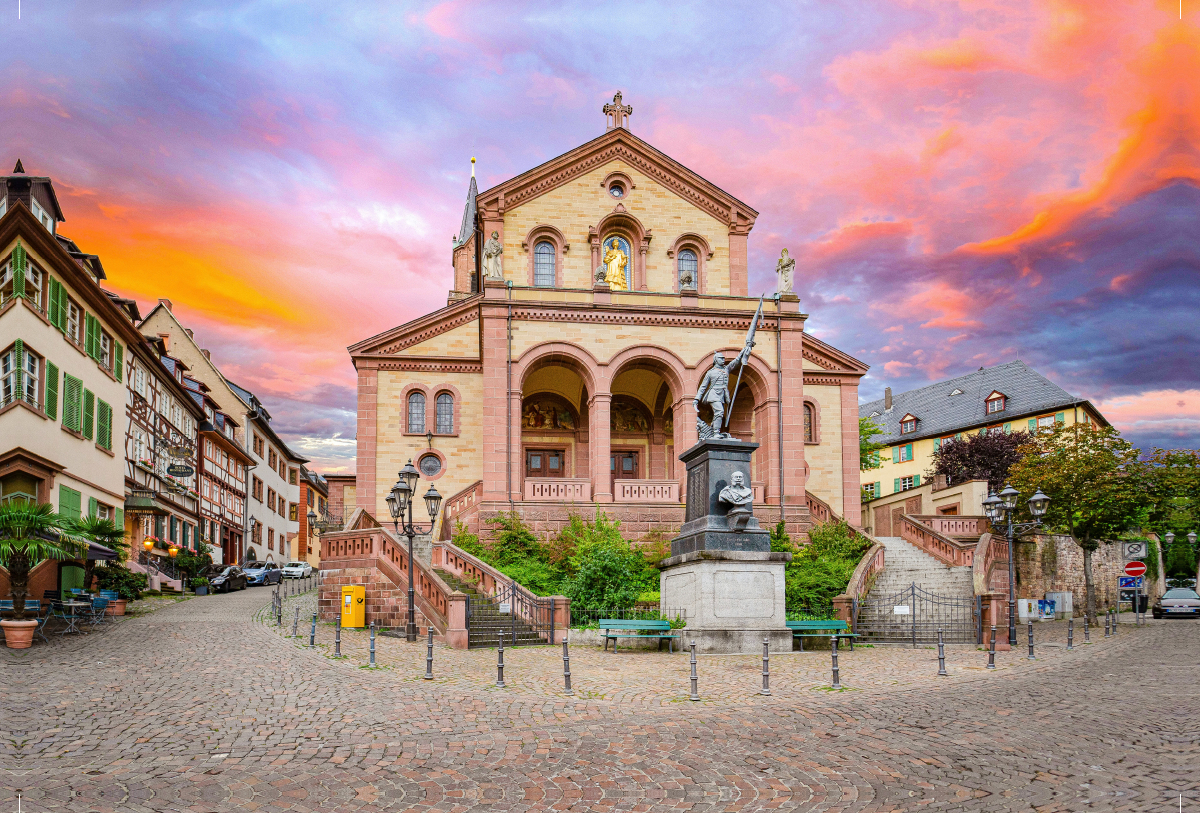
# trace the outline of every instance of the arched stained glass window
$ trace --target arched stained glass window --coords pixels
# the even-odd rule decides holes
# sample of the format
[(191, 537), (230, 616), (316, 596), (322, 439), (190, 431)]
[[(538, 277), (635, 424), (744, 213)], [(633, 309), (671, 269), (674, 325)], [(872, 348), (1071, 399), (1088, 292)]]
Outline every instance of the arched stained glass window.
[(454, 431), (454, 402), (453, 395), (447, 392), (443, 392), (438, 395), (436, 401), (436, 433), (441, 434), (452, 434)]
[(554, 287), (556, 282), (555, 264), (556, 260), (554, 245), (548, 241), (541, 241), (536, 244), (534, 254), (534, 284), (538, 287)]
[(810, 443), (815, 442), (814, 416), (813, 407), (809, 404), (805, 404), (803, 408), (803, 417), (804, 441)]
[(425, 396), (422, 392), (413, 392), (408, 396), (407, 431), (411, 433), (425, 433), (426, 400)]
[(677, 256), (677, 260), (679, 279), (679, 287), (682, 289), (689, 288), (693, 289), (697, 287), (698, 262), (696, 253), (690, 249), (680, 250)]

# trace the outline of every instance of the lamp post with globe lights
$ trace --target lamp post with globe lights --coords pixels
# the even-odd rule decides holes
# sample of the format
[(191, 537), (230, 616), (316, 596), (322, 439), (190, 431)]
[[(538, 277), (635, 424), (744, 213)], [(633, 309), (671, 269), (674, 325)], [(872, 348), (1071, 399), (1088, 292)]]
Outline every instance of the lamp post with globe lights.
[(432, 531), (443, 498), (432, 483), (424, 497), (430, 521), (428, 531), (413, 524), (413, 505), (419, 473), (410, 459), (398, 474), (399, 479), (385, 498), (392, 516), (397, 540), (402, 532), (408, 539), (408, 620), (406, 626), (406, 640), (414, 643), (417, 639), (417, 630), (415, 620), (415, 562), (413, 554), (413, 540), (416, 535)]
[(1020, 523), (1014, 521), (1015, 514), (1020, 493), (1009, 484), (998, 495), (993, 491), (983, 502), (985, 513), (992, 524), (997, 527), (1005, 526), (1009, 552), (1009, 588), (1008, 611), (1009, 643), (1010, 647), (1015, 647), (1017, 643), (1016, 620), (1015, 569), (1015, 535), (1032, 529), (1041, 525), (1041, 519), (1047, 512), (1050, 500), (1039, 488), (1027, 502), (1028, 510), (1033, 517), (1032, 521)]

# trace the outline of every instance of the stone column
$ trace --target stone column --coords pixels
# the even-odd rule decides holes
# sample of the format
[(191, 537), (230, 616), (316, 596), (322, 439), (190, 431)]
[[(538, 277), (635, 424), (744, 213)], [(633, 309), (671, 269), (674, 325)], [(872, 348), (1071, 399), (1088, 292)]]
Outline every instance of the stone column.
[(589, 451), (593, 496), (593, 500), (598, 503), (609, 503), (613, 502), (611, 470), (611, 430), (610, 417), (611, 393), (598, 393), (593, 395), (589, 402)]
[[(357, 404), (357, 460), (356, 465), (357, 477), (356, 504), (373, 515), (378, 513), (377, 500), (381, 498), (376, 489), (376, 465), (378, 428), (377, 424), (378, 402), (378, 369), (374, 365), (358, 369)], [(247, 482), (246, 499), (253, 498)], [(351, 512), (347, 510), (346, 515), (347, 520)]]
[[(677, 456), (688, 450), (698, 442), (698, 435), (696, 427), (696, 415), (692, 405), (693, 392), (678, 398), (672, 405), (674, 416), (674, 454)], [(686, 497), (687, 480), (686, 467), (682, 465), (675, 465), (674, 470), (680, 485), (680, 498), (683, 502)]]
[(483, 456), (483, 501), (507, 501), (508, 441), (506, 435), (508, 400), (504, 397), (508, 386), (507, 372), (507, 291), (503, 281), (484, 279), (485, 298), (481, 305), (481, 353), (483, 370), (482, 427), (481, 440)]
[(512, 492), (510, 498), (515, 501), (521, 501), (523, 497), (523, 482), (525, 466), (521, 436), (522, 430), (521, 416), (522, 402), (521, 383), (514, 378), (512, 385), (512, 390), (509, 394), (511, 430), (508, 447), (512, 470), (511, 483)]
[(666, 478), (665, 441), (663, 430), (663, 420), (661, 416), (656, 416), (653, 421), (652, 429), (649, 435), (649, 443), (648, 478), (661, 480)]
[(861, 482), (859, 462), (858, 416), (857, 383), (843, 382), (840, 388), (842, 460), (841, 458), (843, 502), (841, 513), (848, 523), (855, 526), (861, 526)]
[[(805, 506), (805, 451), (803, 431), (803, 359), (802, 355), (804, 319), (796, 314), (798, 310), (798, 300), (792, 301), (783, 300), (782, 305), (782, 328), (780, 336), (782, 353), (783, 377), (782, 391), (779, 395), (779, 406), (783, 414), (783, 433), (780, 439), (786, 468), (783, 486), (783, 502), (788, 506)], [(778, 433), (778, 422), (773, 430)]]

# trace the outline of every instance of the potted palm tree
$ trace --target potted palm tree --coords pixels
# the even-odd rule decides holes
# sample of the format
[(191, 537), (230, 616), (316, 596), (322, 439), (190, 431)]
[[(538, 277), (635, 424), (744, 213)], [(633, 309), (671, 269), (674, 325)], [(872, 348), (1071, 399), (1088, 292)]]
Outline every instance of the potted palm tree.
[[(118, 527), (112, 520), (93, 517), (85, 517), (72, 522), (71, 529), (74, 535), (111, 549), (117, 554), (117, 561), (122, 562), (127, 558), (128, 544), (124, 540), (125, 533), (123, 527)], [(113, 599), (108, 602), (106, 615), (119, 616), (125, 615), (126, 599)], [(95, 572), (93, 559), (87, 557), (84, 568), (85, 572), (84, 583), (85, 589), (91, 589)]]
[(42, 561), (49, 559), (75, 559), (85, 554), (85, 544), (71, 533), (72, 521), (55, 513), (51, 505), (12, 500), (0, 506), (0, 564), (8, 570), (13, 603), (13, 618), (0, 620), (7, 646), (11, 648), (29, 648), (38, 621), (25, 619), (25, 607), (30, 571)]

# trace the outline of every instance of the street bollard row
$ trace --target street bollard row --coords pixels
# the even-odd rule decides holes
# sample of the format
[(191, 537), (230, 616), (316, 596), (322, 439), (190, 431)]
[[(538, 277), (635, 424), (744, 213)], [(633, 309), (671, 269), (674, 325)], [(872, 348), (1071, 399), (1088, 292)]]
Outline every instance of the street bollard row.
[(498, 647), (497, 674), (496, 686), (500, 688), (505, 688), (504, 673), (504, 631), (498, 632), (499, 643)]
[(564, 680), (564, 690), (566, 695), (573, 696), (574, 694), (571, 683), (571, 676), (569, 658), (568, 639), (564, 637), (563, 644)]
[(996, 645), (996, 639), (997, 629), (995, 625), (992, 624), (988, 657), (987, 669), (996, 669), (995, 661)]
[(337, 623), (335, 631), (335, 651), (334, 658), (341, 658), (341, 630), (342, 628), (340, 612), (337, 619)]
[(940, 626), (938, 629), (938, 657), (939, 665), (938, 676), (949, 676), (945, 666), (945, 656), (943, 634), (943, 630)]
[(1090, 644), (1090, 636), (1089, 617), (1085, 611), (1084, 620), (1084, 644), (1086, 645)]
[(298, 605), (295, 609), (294, 621), (293, 626), (292, 633), (291, 637), (298, 637), (298, 626), (300, 610)]
[(376, 668), (376, 635), (375, 622), (373, 619), (370, 623), (369, 659), (369, 668)]
[(312, 618), (312, 624), (310, 634), (309, 648), (315, 648), (315, 637), (318, 614), (314, 611)]
[(1028, 660), (1036, 660), (1034, 652), (1034, 641), (1033, 622), (1029, 621), (1027, 625), (1028, 627)]
[(690, 694), (689, 699), (692, 701), (699, 701), (698, 688), (698, 678), (696, 652), (696, 642), (690, 641)]
[(1109, 611), (1105, 609), (1105, 632), (1104, 637), (1107, 638), (1111, 637), (1111, 615)]
[(763, 646), (763, 658), (762, 681), (762, 686), (760, 694), (767, 697), (771, 694), (769, 686), (769, 639), (764, 637)]
[(427, 648), (425, 680), (432, 680), (434, 676), (433, 673), (433, 657), (434, 635), (434, 629), (432, 625), (429, 625), (428, 630)]
[(832, 689), (842, 689), (840, 682), (838, 660), (838, 637), (834, 634), (831, 639), (832, 675)]
[(1073, 645), (1074, 636), (1073, 627), (1073, 618), (1068, 620), (1068, 626), (1067, 649), (1069, 651), (1073, 650), (1074, 646)]

